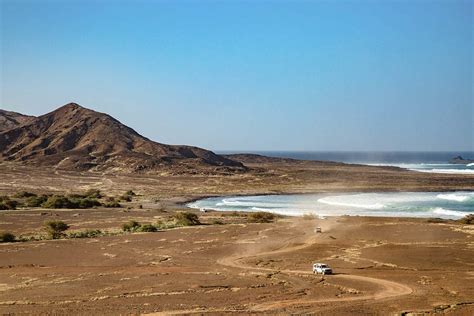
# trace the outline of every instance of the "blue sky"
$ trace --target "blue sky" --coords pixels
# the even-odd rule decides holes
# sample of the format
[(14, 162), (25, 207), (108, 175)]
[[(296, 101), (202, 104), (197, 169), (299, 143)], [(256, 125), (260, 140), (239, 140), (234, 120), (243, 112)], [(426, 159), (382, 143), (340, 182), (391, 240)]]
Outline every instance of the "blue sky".
[(161, 142), (176, 144), (190, 144), (217, 150), (401, 150), (414, 151), (474, 150), (473, 35), (473, 1), (151, 1), (19, 1), (1, 0), (1, 108), (36, 115), (42, 114), (70, 101), (110, 114), (149, 138)]

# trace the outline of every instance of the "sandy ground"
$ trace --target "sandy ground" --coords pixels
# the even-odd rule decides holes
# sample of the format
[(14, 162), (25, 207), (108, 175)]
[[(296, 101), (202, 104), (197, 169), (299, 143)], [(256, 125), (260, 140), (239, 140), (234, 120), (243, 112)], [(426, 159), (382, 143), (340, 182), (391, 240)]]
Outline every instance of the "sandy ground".
[[(344, 217), (326, 219), (284, 218), (265, 224), (249, 223), (245, 216), (229, 216), (225, 213), (209, 212), (199, 216), (205, 225), (173, 229), (154, 233), (139, 233), (83, 239), (48, 240), (0, 244), (0, 314), (66, 315), (173, 314), (259, 314), (322, 314), (326, 315), (367, 314), (440, 313), (454, 315), (474, 315), (474, 227), (453, 222), (431, 223), (424, 219)], [(296, 166), (276, 166), (263, 172), (229, 177), (185, 177), (82, 174), (12, 167), (1, 165), (0, 192), (11, 193), (24, 189), (36, 192), (75, 192), (97, 187), (110, 195), (132, 188), (141, 195), (121, 209), (55, 210), (26, 209), (0, 212), (0, 231), (10, 231), (16, 234), (34, 235), (43, 234), (42, 223), (50, 219), (62, 220), (71, 225), (71, 230), (96, 229), (118, 231), (121, 224), (132, 218), (144, 223), (153, 223), (174, 213), (180, 207), (176, 202), (202, 195), (285, 192), (317, 192), (359, 190), (437, 190), (474, 189), (474, 177), (465, 176), (427, 175), (381, 168), (338, 167), (325, 175), (315, 176), (323, 171), (318, 167)], [(333, 267), (335, 275), (322, 277), (311, 272), (313, 262), (325, 262)], [(222, 220), (223, 225), (210, 225), (216, 219)], [(323, 233), (315, 233), (316, 226), (322, 227)]]
[[(323, 220), (294, 218), (283, 218), (268, 224), (249, 223), (199, 226), (152, 233), (142, 233), (87, 239), (41, 241), (0, 245), (0, 313), (57, 314), (135, 314), (161, 312), (172, 314), (191, 313), (324, 313), (337, 314), (398, 313), (412, 311), (432, 312), (443, 309), (444, 313), (468, 315), (474, 311), (473, 228), (454, 223), (428, 223), (424, 220), (342, 217)], [(322, 277), (311, 273), (311, 263), (321, 261), (330, 264), (336, 275)], [(315, 233), (315, 226), (321, 226), (324, 233)], [(206, 215), (216, 217), (218, 213)]]
[(14, 193), (23, 190), (48, 193), (81, 192), (91, 188), (99, 189), (110, 194), (117, 194), (132, 189), (138, 193), (156, 200), (172, 202), (207, 196), (241, 194), (321, 193), (326, 192), (421, 191), (474, 190), (474, 175), (462, 175), (434, 174), (410, 171), (392, 167), (381, 167), (305, 161), (300, 161), (293, 163), (244, 163), (252, 169), (248, 172), (224, 176), (203, 174), (187, 175), (171, 175), (165, 172), (157, 174), (135, 174), (79, 172), (52, 169), (28, 167), (5, 163), (0, 163), (0, 194)]

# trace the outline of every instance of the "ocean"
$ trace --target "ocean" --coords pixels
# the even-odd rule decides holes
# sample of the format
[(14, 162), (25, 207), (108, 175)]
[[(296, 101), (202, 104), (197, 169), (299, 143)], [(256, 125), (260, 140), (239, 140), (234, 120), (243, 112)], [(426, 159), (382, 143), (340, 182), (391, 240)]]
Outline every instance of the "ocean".
[(308, 214), (320, 216), (330, 216), (347, 215), (358, 216), (420, 217), (431, 218), (436, 217), (450, 219), (458, 219), (474, 212), (474, 192), (395, 192), (391, 193), (357, 193), (323, 194), (243, 196), (216, 197), (199, 200), (189, 203), (188, 207), (199, 209), (211, 209), (221, 211), (244, 211), (253, 212), (262, 211), (291, 216), (300, 216)]
[[(437, 192), (404, 192), (382, 193), (356, 193), (293, 195), (241, 196), (218, 197), (199, 200), (188, 204), (189, 207), (199, 209), (212, 209), (222, 211), (263, 211), (292, 216), (301, 216), (307, 214), (322, 216), (351, 215), (370, 216), (421, 217), (437, 217), (449, 219), (458, 219), (474, 212), (474, 192)], [(474, 152), (326, 152), (254, 151), (249, 153), (259, 154), (267, 156), (310, 160), (329, 161), (373, 165), (396, 166), (422, 172), (461, 174), (474, 174), (474, 164), (453, 164), (448, 162), (454, 157), (461, 156), (465, 159), (474, 159)], [(220, 154), (242, 153), (225, 151)]]
[[(453, 164), (448, 162), (453, 158), (457, 156), (461, 156), (465, 159), (474, 159), (474, 152), (378, 152), (369, 152), (319, 151), (316, 152), (306, 151), (248, 151), (245, 153), (251, 153), (274, 157), (290, 158), (308, 160), (331, 161), (350, 163), (385, 166), (395, 166), (417, 171), (422, 172), (462, 174), (474, 174), (474, 164)], [(218, 153), (223, 154), (242, 153), (243, 151), (223, 151)]]

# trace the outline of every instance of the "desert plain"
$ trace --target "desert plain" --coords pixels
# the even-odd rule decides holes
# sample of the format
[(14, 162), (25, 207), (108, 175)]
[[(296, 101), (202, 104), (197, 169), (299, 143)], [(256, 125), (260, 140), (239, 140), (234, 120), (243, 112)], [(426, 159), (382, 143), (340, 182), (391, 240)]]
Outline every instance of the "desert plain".
[[(273, 159), (245, 155), (232, 157), (249, 167), (248, 172), (183, 174), (164, 172), (153, 173), (83, 172), (30, 166), (6, 162), (0, 164), (0, 195), (11, 195), (23, 191), (53, 194), (71, 194), (97, 189), (107, 196), (117, 196), (130, 189), (137, 194), (130, 202), (123, 202), (121, 208), (59, 209), (25, 208), (0, 212), (0, 229), (33, 240), (0, 244), (0, 313), (6, 315), (29, 314), (42, 315), (241, 314), (401, 315), (420, 314), (474, 315), (474, 227), (454, 220), (344, 216), (321, 219), (317, 217), (277, 217), (266, 223), (253, 222), (247, 213), (190, 210), (185, 205), (186, 201), (208, 196), (257, 194), (405, 191), (437, 191), (474, 190), (474, 175), (427, 174), (396, 168)], [(198, 214), (201, 225), (161, 229), (156, 232), (122, 232), (121, 225), (131, 220), (151, 224), (165, 220), (180, 210)], [(102, 236), (85, 238), (44, 239), (44, 221), (60, 220), (70, 225), (69, 232), (95, 229), (108, 232)], [(313, 262), (325, 262), (334, 269), (334, 275), (313, 275)], [(323, 233), (314, 232), (319, 225)]]

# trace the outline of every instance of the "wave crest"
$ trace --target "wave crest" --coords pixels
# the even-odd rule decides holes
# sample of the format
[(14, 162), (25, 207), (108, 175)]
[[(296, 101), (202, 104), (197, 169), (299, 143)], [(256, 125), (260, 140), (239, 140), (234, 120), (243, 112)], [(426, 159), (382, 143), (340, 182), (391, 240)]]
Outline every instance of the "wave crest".
[(474, 174), (474, 170), (472, 169), (409, 169), (409, 170), (421, 172), (432, 173), (452, 174)]
[(446, 215), (455, 217), (460, 218), (461, 218), (468, 214), (467, 213), (446, 209), (440, 208), (436, 208), (432, 210), (433, 213), (441, 215)]
[(474, 196), (474, 194), (470, 194), (466, 193), (464, 194), (454, 193), (451, 193), (447, 194), (439, 194), (436, 196), (438, 199), (449, 200), (447, 201), (465, 202), (473, 198)]
[(380, 203), (368, 204), (353, 203), (349, 202), (336, 201), (332, 201), (327, 198), (322, 198), (318, 200), (318, 202), (329, 205), (337, 206), (352, 207), (365, 209), (369, 209), (376, 210), (381, 209), (385, 207), (385, 205)]

